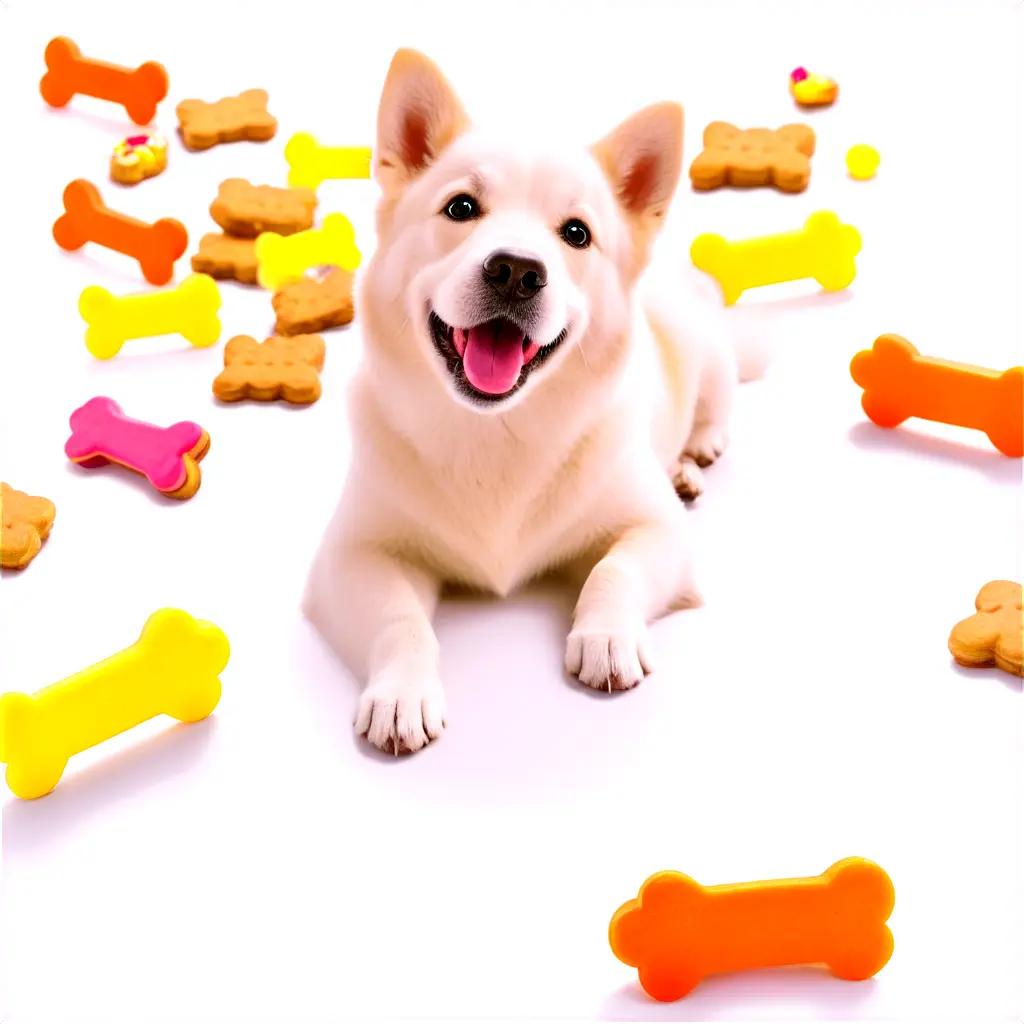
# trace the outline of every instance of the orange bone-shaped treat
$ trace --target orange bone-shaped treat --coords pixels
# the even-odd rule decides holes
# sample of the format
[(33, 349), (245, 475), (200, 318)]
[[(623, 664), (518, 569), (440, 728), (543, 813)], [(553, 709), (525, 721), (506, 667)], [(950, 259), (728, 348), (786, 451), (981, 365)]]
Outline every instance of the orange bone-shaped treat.
[(40, 83), (40, 93), (47, 103), (55, 107), (64, 107), (77, 93), (121, 104), (134, 122), (141, 125), (148, 124), (154, 118), (157, 106), (168, 93), (168, 76), (163, 66), (155, 62), (147, 62), (134, 69), (84, 57), (75, 43), (64, 37), (56, 37), (48, 45), (45, 52), (47, 71)]
[(67, 186), (63, 195), (65, 213), (53, 224), (53, 235), (59, 246), (67, 250), (77, 250), (90, 241), (133, 257), (138, 261), (145, 279), (156, 286), (171, 281), (174, 262), (182, 256), (188, 244), (187, 231), (179, 221), (167, 217), (150, 224), (106, 208), (96, 186), (79, 178)]
[(862, 407), (869, 418), (880, 427), (894, 427), (911, 417), (980, 430), (986, 433), (993, 445), (1005, 455), (1018, 458), (1024, 455), (1024, 367), (1016, 366), (1003, 372), (921, 356), (911, 343), (898, 335), (886, 334), (877, 338), (871, 350), (864, 350), (854, 356), (849, 369), (854, 381), (863, 388)]
[(637, 896), (618, 909), (610, 922), (609, 940), (616, 958), (639, 970), (639, 981), (647, 993), (660, 1001), (680, 999), (708, 975), (759, 968), (803, 964), (824, 964), (839, 979), (862, 980), (874, 975), (888, 962), (894, 945), (886, 923), (895, 902), (891, 880), (878, 865), (860, 858), (848, 858), (833, 865), (822, 876), (704, 887), (684, 874), (668, 870), (649, 877)]

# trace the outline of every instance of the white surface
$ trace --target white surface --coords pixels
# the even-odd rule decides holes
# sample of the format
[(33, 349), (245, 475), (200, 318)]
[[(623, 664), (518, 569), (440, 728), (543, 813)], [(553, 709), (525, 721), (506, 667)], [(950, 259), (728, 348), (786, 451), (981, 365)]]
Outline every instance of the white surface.
[[(1020, 577), (1020, 464), (997, 455), (980, 435), (919, 424), (886, 434), (866, 423), (846, 365), (881, 331), (900, 331), (927, 352), (998, 367), (1020, 362), (1019, 52), (1018, 4), (508, 5), (166, 4), (5, 1), (0, 8), (0, 81), (6, 137), (0, 476), (55, 500), (60, 511), (51, 540), (29, 571), (0, 584), (0, 674), (4, 688), (36, 689), (131, 643), (150, 610), (175, 604), (222, 625), (234, 645), (217, 716), (193, 728), (156, 723), (75, 761), (51, 798), (3, 804), (0, 1013), (3, 1024), (340, 1020), (371, 1017), (494, 1018), (1020, 1020), (1021, 1013), (1020, 685), (1001, 673), (957, 671), (944, 643), (985, 580)], [(593, 138), (638, 104), (672, 96), (687, 104), (689, 158), (708, 119), (777, 124), (799, 118), (785, 87), (797, 63), (836, 75), (843, 91), (835, 108), (810, 116), (820, 143), (806, 194), (681, 192), (674, 225), (683, 240), (708, 227), (736, 236), (796, 226), (813, 209), (832, 207), (864, 233), (859, 275), (850, 292), (826, 297), (801, 284), (744, 298), (775, 339), (767, 379), (741, 389), (732, 445), (694, 513), (707, 606), (656, 625), (661, 670), (635, 692), (611, 699), (583, 692), (562, 676), (561, 651), (572, 595), (541, 587), (504, 602), (450, 601), (438, 620), (451, 719), (443, 740), (411, 760), (379, 757), (351, 735), (356, 688), (298, 617), (297, 603), (310, 555), (338, 491), (346, 459), (345, 384), (360, 355), (359, 328), (329, 334), (323, 398), (314, 408), (216, 407), (209, 393), (223, 350), (189, 351), (174, 339), (134, 343), (114, 362), (98, 364), (85, 353), (76, 295), (89, 282), (123, 293), (140, 287), (132, 261), (94, 247), (64, 255), (49, 237), (67, 180), (90, 177), (113, 204), (143, 217), (180, 216), (196, 244), (218, 181), (232, 174), (283, 184), (283, 144), (293, 130), (314, 130), (325, 142), (370, 142), (378, 90), (394, 47), (424, 47), (447, 69), (473, 112), (565, 123), (572, 138)], [(607, 918), (653, 870), (674, 866), (708, 883), (815, 873), (851, 853), (877, 859), (896, 883), (895, 957), (874, 981), (849, 985), (810, 969), (711, 980), (678, 1005), (652, 1004), (606, 946)], [(115, 108), (86, 100), (50, 112), (35, 92), (46, 40), (61, 32), (89, 53), (131, 64), (153, 56), (167, 64), (173, 86), (157, 122), (170, 133), (176, 100), (266, 86), (282, 126), (275, 141), (188, 155), (175, 140), (167, 173), (131, 191), (106, 183), (108, 149), (131, 128)], [(214, 438), (199, 496), (184, 505), (163, 501), (121, 471), (80, 472), (62, 458), (68, 413), (97, 392), (156, 422), (197, 418)], [(269, 296), (234, 285), (223, 286), (225, 336), (270, 328)], [(323, 186), (320, 210), (344, 209), (371, 250), (373, 185), (357, 182)], [(881, 171), (869, 184), (846, 179), (842, 156), (860, 140), (881, 149)]]

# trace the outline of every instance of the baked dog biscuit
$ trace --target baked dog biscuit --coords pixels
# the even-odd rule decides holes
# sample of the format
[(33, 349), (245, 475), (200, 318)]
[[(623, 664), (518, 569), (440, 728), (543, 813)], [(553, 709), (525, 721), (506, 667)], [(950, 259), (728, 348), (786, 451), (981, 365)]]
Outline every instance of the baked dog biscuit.
[(1022, 607), (1022, 584), (1001, 580), (986, 583), (978, 593), (975, 604), (977, 611), (974, 615), (958, 623), (951, 632), (948, 643), (949, 649), (956, 661), (967, 667), (985, 667), (994, 665), (1012, 674), (1024, 677), (1024, 611)]
[(213, 393), (220, 401), (231, 402), (247, 399), (262, 401), (284, 400), (292, 404), (311, 404), (321, 396), (319, 372), (323, 365), (325, 352), (324, 340), (316, 333), (291, 337), (273, 336), (261, 344), (248, 335), (236, 336), (227, 343), (224, 354), (225, 368), (213, 383)]
[(239, 237), (255, 237), (268, 230), (281, 235), (289, 235), (311, 228), (317, 201), (316, 192), (303, 188), (279, 188), (267, 185), (256, 186), (244, 179), (232, 178), (221, 182), (217, 196), (210, 207), (210, 213), (216, 223), (227, 233)]
[(272, 303), (277, 317), (274, 329), (281, 335), (291, 335), (313, 333), (352, 322), (354, 311), (352, 290), (353, 274), (335, 266), (322, 277), (305, 277), (298, 281), (285, 285), (273, 295)]
[(694, 189), (708, 190), (727, 185), (741, 187), (774, 186), (784, 192), (798, 192), (806, 189), (810, 176), (810, 159), (815, 149), (815, 134), (806, 124), (790, 124), (776, 130), (757, 128), (743, 130), (725, 122), (713, 122), (706, 127), (703, 137), (704, 148), (691, 165), (689, 173)]
[(267, 111), (268, 93), (261, 89), (251, 89), (232, 97), (227, 97), (211, 103), (196, 99), (190, 99), (180, 102), (176, 109), (181, 137), (186, 147), (191, 150), (204, 150), (221, 143), (240, 141), (267, 141), (275, 135), (278, 121)]
[(4, 482), (0, 484), (0, 523), (2, 527), (0, 534), (0, 566), (6, 569), (21, 569), (28, 565), (39, 552), (52, 527), (56, 512), (54, 504), (46, 498), (33, 496), (14, 489)]
[(233, 279), (242, 283), (256, 284), (258, 265), (255, 254), (255, 238), (239, 238), (224, 234), (210, 233), (201, 238), (198, 251), (190, 259), (194, 272), (206, 274), (216, 279)]

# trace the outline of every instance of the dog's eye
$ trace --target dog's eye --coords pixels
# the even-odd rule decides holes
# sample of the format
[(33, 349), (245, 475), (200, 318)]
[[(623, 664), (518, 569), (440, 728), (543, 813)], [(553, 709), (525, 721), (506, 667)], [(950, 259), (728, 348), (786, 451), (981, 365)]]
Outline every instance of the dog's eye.
[(589, 246), (591, 239), (590, 228), (582, 221), (574, 217), (563, 224), (560, 230), (560, 234), (564, 241), (572, 247), (581, 249)]
[(476, 200), (469, 195), (464, 193), (456, 196), (448, 202), (444, 208), (443, 213), (451, 220), (459, 222), (474, 219), (480, 215), (480, 209)]

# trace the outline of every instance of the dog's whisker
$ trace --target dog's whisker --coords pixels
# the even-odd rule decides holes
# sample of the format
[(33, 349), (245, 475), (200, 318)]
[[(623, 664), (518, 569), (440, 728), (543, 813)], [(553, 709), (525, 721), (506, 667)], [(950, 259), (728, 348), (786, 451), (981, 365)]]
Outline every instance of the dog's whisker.
[(518, 443), (522, 443), (522, 439), (516, 435), (508, 423), (505, 416), (500, 416), (499, 420), (506, 432)]
[(397, 340), (402, 336), (411, 323), (411, 317), (407, 316), (402, 322), (398, 329), (395, 332), (392, 340)]
[(588, 371), (592, 373), (593, 371), (587, 359), (585, 351), (583, 347), (582, 340), (581, 338), (576, 338), (576, 345), (580, 352), (584, 364)]

